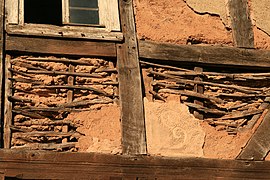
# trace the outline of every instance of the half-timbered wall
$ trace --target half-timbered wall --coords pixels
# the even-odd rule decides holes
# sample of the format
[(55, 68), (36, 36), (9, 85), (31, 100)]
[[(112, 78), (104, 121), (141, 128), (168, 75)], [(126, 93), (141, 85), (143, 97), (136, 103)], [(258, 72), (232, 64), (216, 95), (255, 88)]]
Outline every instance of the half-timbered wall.
[[(209, 3), (203, 1), (187, 0), (173, 1), (165, 0), (152, 2), (147, 0), (119, 0), (120, 32), (110, 32), (101, 28), (74, 27), (47, 25), (10, 23), (4, 19), (4, 2), (0, 0), (2, 5), (1, 24), (2, 37), (0, 42), (2, 51), (2, 104), (1, 108), (2, 128), (2, 147), (7, 149), (0, 150), (2, 165), (0, 169), (0, 177), (27, 179), (49, 178), (56, 179), (65, 172), (63, 179), (75, 178), (84, 179), (122, 179), (129, 178), (133, 179), (204, 178), (254, 178), (259, 171), (259, 177), (268, 177), (269, 166), (267, 162), (263, 162), (269, 152), (269, 103), (269, 79), (270, 67), (269, 34), (266, 26), (262, 22), (267, 18), (258, 15), (258, 4), (255, 0), (217, 1)], [(214, 160), (206, 158), (230, 159), (232, 160)], [(23, 162), (30, 167), (18, 166)], [(7, 12), (12, 8), (7, 2)], [(164, 156), (175, 159), (169, 160), (159, 156)], [(61, 153), (48, 151), (66, 151)], [(44, 169), (43, 175), (38, 169)], [(251, 162), (256, 159), (262, 162)], [(95, 152), (87, 154), (79, 152)]]

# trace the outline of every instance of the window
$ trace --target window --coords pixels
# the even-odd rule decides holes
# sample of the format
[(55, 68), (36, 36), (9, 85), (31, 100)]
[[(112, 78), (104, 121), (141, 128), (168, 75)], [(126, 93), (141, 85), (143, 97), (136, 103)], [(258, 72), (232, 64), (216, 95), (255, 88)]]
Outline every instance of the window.
[(69, 24), (85, 24), (100, 25), (99, 7), (98, 0), (65, 0), (63, 1), (64, 5), (63, 10), (65, 12), (64, 15), (64, 23)]
[(7, 23), (11, 25), (20, 25), (22, 26), (28, 24), (42, 24), (62, 26), (84, 26), (96, 28), (102, 28), (108, 31), (120, 31), (119, 15), (118, 8), (118, 0), (7, 0)]

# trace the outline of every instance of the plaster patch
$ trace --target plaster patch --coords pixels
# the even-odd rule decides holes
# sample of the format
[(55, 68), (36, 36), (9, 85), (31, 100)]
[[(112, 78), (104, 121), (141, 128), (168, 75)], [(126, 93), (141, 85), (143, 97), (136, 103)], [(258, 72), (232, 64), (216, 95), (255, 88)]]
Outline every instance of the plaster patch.
[(222, 21), (226, 27), (231, 27), (228, 12), (227, 0), (188, 0), (184, 0), (190, 8), (194, 10), (196, 12), (202, 14), (206, 13), (209, 14), (216, 15), (220, 16), (220, 17)]
[(147, 142), (147, 148), (149, 154), (153, 154), (167, 156), (192, 156), (199, 157), (203, 156), (203, 148), (205, 133), (200, 125), (199, 120), (195, 119), (194, 116), (189, 113), (187, 106), (178, 102), (173, 101), (164, 103), (154, 102), (149, 102), (145, 97), (146, 130)]
[(251, 8), (252, 12), (251, 14), (253, 21), (257, 27), (266, 33), (270, 36), (270, 10), (269, 12), (270, 6), (270, 1), (268, 0), (252, 0), (251, 3)]

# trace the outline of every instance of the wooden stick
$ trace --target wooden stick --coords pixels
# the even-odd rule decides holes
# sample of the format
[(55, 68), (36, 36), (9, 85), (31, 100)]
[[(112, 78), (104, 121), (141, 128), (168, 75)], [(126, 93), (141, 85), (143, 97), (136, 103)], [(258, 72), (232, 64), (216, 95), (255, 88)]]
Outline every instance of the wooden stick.
[(205, 85), (221, 87), (231, 89), (237, 90), (241, 92), (248, 93), (246, 94), (257, 93), (261, 93), (262, 89), (260, 88), (253, 88), (240, 86), (234, 85), (228, 85), (215, 83), (199, 81), (189, 80), (181, 79), (171, 75), (168, 75), (166, 74), (153, 71), (149, 71), (149, 73), (165, 77), (173, 79), (176, 82), (186, 84), (192, 84), (192, 85), (196, 84)]
[(68, 125), (66, 126), (78, 127), (78, 125), (77, 125), (71, 121), (66, 120), (62, 121), (64, 120), (48, 121), (35, 121), (29, 120), (31, 121), (25, 121), (21, 123), (15, 123), (15, 124), (17, 127), (22, 126), (30, 126), (35, 125), (44, 126), (48, 126), (52, 125), (57, 126)]
[(149, 90), (149, 93), (153, 95), (154, 98), (161, 100), (165, 102), (166, 102), (166, 99), (159, 95), (157, 95), (159, 94), (151, 90)]
[(265, 97), (270, 96), (270, 94), (234, 94), (220, 93), (214, 93), (216, 94), (212, 94), (217, 97), (218, 96), (232, 97), (237, 98), (248, 98), (261, 97)]
[(44, 68), (36, 67), (31, 64), (27, 63), (28, 62), (23, 62), (20, 60), (12, 60), (11, 63), (13, 65), (26, 68), (28, 69), (39, 70), (47, 70)]
[(25, 111), (26, 110), (20, 110), (16, 109), (18, 110), (13, 109), (12, 112), (17, 114), (21, 114), (21, 115), (29, 117), (35, 119), (45, 119), (48, 118), (37, 113)]
[(71, 89), (86, 90), (92, 91), (96, 93), (101, 94), (108, 97), (113, 97), (113, 95), (111, 95), (102, 90), (97, 89), (92, 87), (88, 87), (73, 85), (74, 86), (68, 85), (56, 85), (52, 86), (34, 86), (31, 88), (38, 89)]
[(49, 62), (64, 63), (66, 63), (76, 65), (94, 65), (91, 63), (86, 61), (80, 60), (74, 60), (62, 58), (27, 58), (24, 60), (30, 61), (34, 61)]
[[(204, 87), (203, 85), (195, 84), (194, 85), (194, 92), (201, 94), (205, 93), (204, 92)], [(195, 111), (193, 113), (195, 118), (202, 120), (204, 118), (203, 114), (199, 113), (201, 112)], [(194, 101), (194, 104), (198, 104), (198, 105), (202, 106), (204, 105), (202, 101), (198, 101), (196, 98)], [(199, 67), (195, 67), (194, 70), (196, 72), (202, 72), (203, 70), (203, 69)], [(194, 78), (194, 81), (202, 81), (202, 79), (198, 76)]]
[(184, 104), (185, 104), (190, 107), (193, 108), (198, 109), (196, 110), (201, 111), (207, 113), (219, 115), (223, 115), (227, 114), (227, 112), (214, 109), (210, 109), (197, 104), (185, 102)]
[(191, 72), (171, 71), (165, 71), (164, 73), (171, 75), (182, 76), (200, 76), (198, 75), (203, 76), (209, 75), (214, 76), (223, 76), (227, 77), (231, 79), (234, 79), (235, 77), (235, 75), (233, 74), (222, 73), (210, 72), (193, 72), (195, 71)]
[(162, 86), (166, 88), (177, 89), (181, 88), (184, 89), (185, 87), (185, 85), (171, 84), (164, 83), (155, 81), (153, 81), (152, 84), (152, 86), (159, 85), (157, 86)]
[(204, 99), (214, 102), (221, 104), (225, 102), (222, 99), (214, 97), (215, 96), (211, 96), (204, 94), (197, 93), (192, 91), (184, 90), (177, 90), (165, 89), (161, 89), (157, 92), (162, 93), (169, 93), (182, 95), (194, 97), (202, 99)]
[(265, 80), (270, 78), (266, 76), (270, 76), (270, 73), (231, 73), (233, 74), (225, 73), (208, 72), (204, 72), (198, 73), (200, 72), (194, 72), (170, 71), (165, 71), (164, 73), (171, 75), (180, 76), (194, 76), (198, 75), (207, 76), (207, 75), (214, 76), (225, 76), (227, 78), (234, 79), (241, 78), (247, 80), (245, 79), (252, 80)]
[(118, 82), (110, 81), (104, 81), (106, 82), (101, 82), (87, 83), (78, 83), (77, 81), (77, 85), (115, 85), (116, 86), (120, 84)]
[(79, 112), (83, 110), (78, 110), (69, 108), (57, 107), (48, 107), (40, 108), (42, 107), (37, 107), (25, 106), (27, 107), (13, 109), (16, 111), (37, 111), (52, 112), (71, 112), (76, 111), (76, 112), (80, 111)]
[(183, 68), (179, 68), (172, 66), (164, 65), (153, 63), (148, 62), (140, 60), (140, 64), (141, 63), (154, 66), (163, 68), (167, 68), (181, 71), (188, 72), (195, 72), (192, 70), (185, 69)]
[[(73, 97), (74, 93), (73, 89), (69, 89), (67, 93), (67, 102), (69, 103), (73, 101)], [(69, 86), (73, 86), (74, 84), (74, 76), (69, 76), (68, 79), (68, 84)], [(69, 65), (69, 72), (73, 73), (74, 71), (74, 66), (73, 65)]]
[(12, 149), (16, 149), (33, 150), (51, 150), (66, 149), (70, 149), (75, 147), (76, 145), (76, 143), (74, 142), (68, 142), (59, 144), (51, 143), (46, 144), (36, 143), (26, 144), (22, 146), (13, 146)]
[(228, 107), (229, 108), (225, 108), (229, 111), (235, 109), (237, 109), (245, 106), (249, 104), (247, 103), (241, 103), (241, 104)]
[(31, 103), (36, 103), (31, 99), (26, 99), (13, 96), (8, 96), (8, 100), (12, 102), (16, 102)]
[(10, 81), (18, 82), (27, 83), (37, 84), (40, 85), (44, 83), (40, 81), (36, 81), (32, 79), (18, 78), (9, 78)]
[(45, 136), (54, 136), (67, 137), (71, 136), (76, 137), (81, 137), (82, 135), (76, 132), (72, 133), (74, 132), (62, 132), (46, 131), (36, 131), (32, 132), (22, 132), (14, 133), (14, 136), (32, 136), (36, 137)]
[(19, 88), (11, 87), (11, 89), (15, 92), (22, 92), (26, 94), (33, 94), (38, 95), (38, 93), (32, 91), (26, 90)]
[[(67, 102), (70, 103), (73, 101), (74, 92), (73, 89), (69, 89), (67, 93)], [(72, 85), (73, 87), (74, 83), (74, 78), (75, 80), (74, 76), (69, 76), (68, 79), (68, 85)], [(69, 67), (69, 72), (73, 73), (75, 69), (75, 67), (74, 66), (70, 64)], [(62, 132), (68, 132), (68, 126), (66, 125), (65, 124), (62, 128)], [(62, 138), (62, 143), (65, 143), (69, 141), (67, 140), (69, 139), (65, 138), (63, 140)]]
[(12, 104), (8, 99), (9, 96), (12, 96), (12, 91), (11, 86), (12, 88), (12, 82), (8, 80), (8, 79), (12, 77), (11, 71), (8, 70), (11, 69), (11, 65), (10, 60), (11, 58), (8, 54), (5, 59), (5, 95), (4, 93), (5, 98), (4, 105), (4, 140), (4, 148), (10, 148), (11, 146), (11, 136), (12, 138), (10, 127), (12, 124), (12, 117), (13, 119), (12, 112)]
[[(34, 76), (28, 74), (20, 71), (14, 70), (16, 69), (9, 68), (7, 69), (13, 73), (23, 76), (27, 77), (34, 78)], [(11, 78), (11, 77), (10, 76), (10, 78)]]
[(262, 110), (255, 110), (251, 111), (246, 111), (238, 112), (240, 111), (230, 113), (218, 119), (221, 120), (225, 120), (234, 119), (238, 119), (253, 115), (262, 113), (264, 111)]
[(238, 124), (234, 122), (227, 122), (215, 121), (211, 120), (209, 121), (206, 119), (205, 121), (209, 123), (211, 125), (223, 125), (231, 127), (236, 127), (234, 128), (238, 127)]
[(103, 69), (96, 69), (95, 72), (96, 73), (104, 72), (117, 73), (117, 69), (115, 68), (107, 68)]
[(56, 75), (64, 75), (73, 76), (86, 77), (97, 78), (101, 78), (104, 77), (98, 74), (82, 73), (71, 72), (57, 71), (40, 71), (32, 70), (28, 70), (27, 73), (34, 74), (41, 74)]
[(57, 105), (60, 107), (68, 108), (72, 108), (81, 106), (85, 106), (97, 104), (106, 104), (113, 103), (113, 100), (109, 99), (111, 100), (105, 100), (98, 99), (94, 100), (90, 100), (86, 101), (86, 100), (74, 102)]

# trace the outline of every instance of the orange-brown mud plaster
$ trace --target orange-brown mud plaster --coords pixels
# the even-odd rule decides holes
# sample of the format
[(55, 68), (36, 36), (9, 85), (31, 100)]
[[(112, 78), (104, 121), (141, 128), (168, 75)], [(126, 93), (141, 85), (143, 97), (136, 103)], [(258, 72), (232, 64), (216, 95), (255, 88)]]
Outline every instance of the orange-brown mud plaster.
[(160, 42), (167, 42), (177, 44), (206, 44), (225, 45), (232, 46), (232, 33), (226, 29), (220, 17), (207, 14), (201, 15), (196, 13), (190, 8), (187, 5), (183, 0), (176, 1), (166, 0), (155, 1), (151, 0), (136, 0), (135, 6), (136, 10), (136, 26), (139, 38), (142, 39), (147, 39)]

